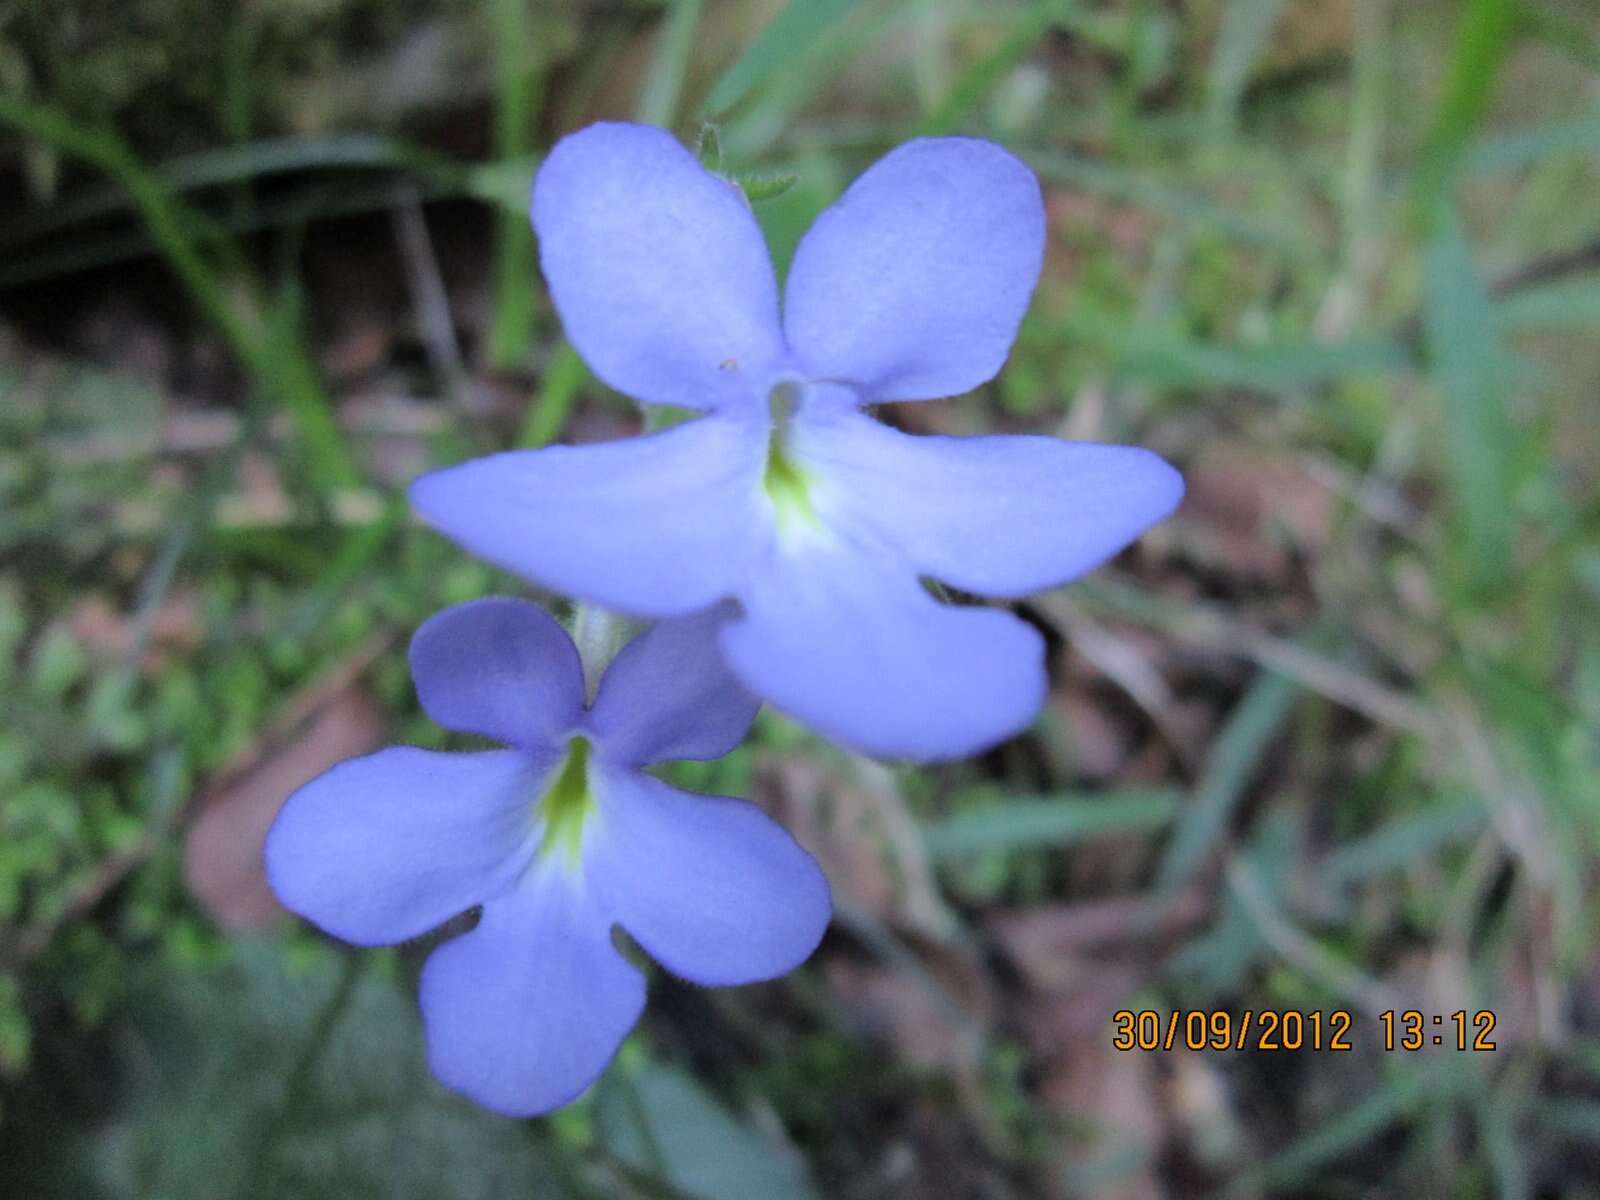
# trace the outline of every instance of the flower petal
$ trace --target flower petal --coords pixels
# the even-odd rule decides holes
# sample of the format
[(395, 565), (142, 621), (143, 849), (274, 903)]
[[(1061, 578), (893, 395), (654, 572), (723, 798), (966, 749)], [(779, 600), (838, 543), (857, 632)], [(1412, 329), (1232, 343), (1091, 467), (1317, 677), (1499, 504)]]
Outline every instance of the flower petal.
[(1045, 694), (1042, 639), (1030, 626), (1008, 613), (990, 609), (953, 607), (938, 603), (919, 586), (911, 568), (889, 555), (843, 544), (816, 542), (781, 553), (741, 597), (746, 616), (724, 627), (720, 641), (731, 668), (752, 691), (825, 736), (875, 756), (922, 761), (966, 757), (1021, 731), (1038, 711)]
[(820, 215), (799, 245), (785, 287), (785, 327), (790, 346), (805, 376), (853, 383), (870, 401), (935, 398), (963, 393), (994, 377), (1004, 361), (1039, 275), (1044, 247), (1044, 212), (1037, 179), (1024, 164), (992, 142), (964, 138), (915, 139), (892, 151), (856, 180), (837, 203)]
[(496, 454), (423, 476), (411, 485), (411, 502), (427, 520), (475, 555), (557, 591), (633, 615), (665, 617), (697, 611), (730, 594), (771, 525), (761, 506), (760, 480), (766, 437), (764, 410), (757, 419), (718, 415), (695, 420), (652, 435), (598, 444)]
[(764, 238), (738, 187), (708, 174), (670, 134), (647, 126), (603, 122), (561, 139), (540, 168), (533, 189), (532, 220), (539, 236), (541, 263), (569, 339), (596, 374), (611, 386), (643, 402), (703, 409), (766, 399), (765, 379), (784, 359), (775, 282)]
[(624, 646), (604, 675), (591, 712), (590, 727), (601, 742), (606, 761), (627, 767), (680, 759), (715, 759), (728, 753), (743, 739), (761, 703), (727, 669), (716, 641), (717, 630), (736, 611), (726, 602), (688, 617), (662, 621)]
[(710, 987), (739, 984), (772, 978), (795, 968), (815, 950), (831, 916), (828, 885), (818, 865), (782, 827), (746, 800), (684, 793), (650, 776), (601, 766), (591, 774), (600, 811), (585, 840), (585, 871), (599, 904), (653, 956), (676, 975)]
[(263, 856), (268, 881), (283, 905), (340, 939), (363, 945), (392, 944), (421, 934), (502, 891), (532, 856), (528, 840), (533, 800), (542, 792), (541, 762), (514, 750), (460, 754), (396, 747), (342, 763), (296, 791), (283, 806), (267, 837)]
[(426, 961), (419, 988), (431, 1069), (443, 1084), (506, 1116), (529, 1116), (547, 1112), (576, 1098), (597, 1079), (642, 1011), (646, 994), (642, 975), (622, 958), (611, 942), (609, 920), (593, 907), (573, 879), (560, 870), (542, 870), (514, 891), (486, 905), (476, 929), (439, 947)]
[(1066, 582), (1095, 568), (1175, 509), (1185, 489), (1180, 474), (1157, 455), (1137, 447), (1078, 443), (1040, 436), (943, 437), (906, 435), (855, 411), (836, 408), (810, 411), (794, 425), (793, 453), (816, 472), (815, 502), (824, 520), (858, 537), (893, 545), (919, 571), (967, 591), (996, 596), (1018, 596)]
[(434, 615), (417, 630), (410, 645), (410, 668), (422, 707), (435, 722), (450, 730), (479, 734), (535, 752), (554, 752), (556, 739), (580, 721), (584, 702), (582, 666), (570, 637), (548, 613), (530, 601), (492, 597), (462, 603)]

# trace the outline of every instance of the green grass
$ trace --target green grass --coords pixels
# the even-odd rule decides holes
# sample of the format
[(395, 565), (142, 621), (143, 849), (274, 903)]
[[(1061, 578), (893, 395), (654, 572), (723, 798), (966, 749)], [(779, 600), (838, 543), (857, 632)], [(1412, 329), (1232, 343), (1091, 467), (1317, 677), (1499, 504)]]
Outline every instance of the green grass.
[[(293, 132), (273, 100), (297, 86), (264, 64), (396, 51), (405, 33), (340, 2), (298, 59), (267, 25), (241, 27), (191, 107), (216, 113), (212, 140), (152, 130), (141, 104), (51, 87), (76, 76), (0, 22), (4, 162), (29, 162), (38, 193), (0, 218), (0, 802), (0, 1193), (207, 1196), (209, 1160), (254, 1164), (287, 1195), (381, 1195), (398, 1169), (361, 1131), (397, 1132), (457, 1167), (415, 1194), (461, 1195), (486, 1162), (549, 1197), (972, 1194), (1054, 1199), (1109, 1185), (1232, 1196), (1592, 1194), (1600, 1054), (1590, 1021), (1600, 828), (1600, 447), (1592, 401), (1600, 376), (1594, 22), (1581, 5), (1470, 3), (1296, 5), (846, 0), (751, 7), (686, 0), (572, 8), (498, 0), (471, 12), (456, 109)], [(342, 962), (301, 930), (226, 937), (184, 886), (183, 831), (196, 810), (250, 767), (288, 755), (317, 713), (360, 692), (397, 742), (458, 746), (418, 712), (402, 653), (412, 628), (448, 602), (521, 588), (410, 519), (401, 475), (475, 452), (618, 434), (625, 410), (562, 337), (538, 277), (526, 189), (550, 140), (597, 115), (663, 123), (689, 143), (714, 119), (720, 170), (769, 188), (753, 205), (782, 262), (814, 214), (881, 151), (918, 133), (998, 137), (1040, 173), (1052, 218), (1045, 276), (1001, 381), (903, 418), (942, 433), (1029, 432), (1151, 445), (1187, 471), (1191, 492), (1179, 515), (1115, 565), (1022, 610), (1053, 635), (1051, 704), (1028, 735), (975, 762), (884, 770), (848, 758), (773, 715), (727, 760), (674, 768), (678, 785), (761, 798), (825, 852), (839, 919), (815, 963), (762, 988), (706, 992), (654, 977), (654, 1006), (601, 1088), (551, 1121), (486, 1123), (422, 1077), (412, 986), (428, 942)], [(476, 201), (486, 234), (462, 266), (484, 302), (458, 311), (500, 400), (454, 402), (402, 353), (346, 392), (318, 367), (344, 298), (299, 264), (346, 229), (381, 230), (404, 195), (438, 220)], [(1115, 1057), (1109, 1013), (1117, 1008), (1354, 1011), (1355, 1052)], [(218, 346), (242, 381), (195, 396), (93, 361), (74, 331), (87, 280), (158, 262), (175, 289), (129, 274), (131, 303), (173, 340)], [(1498, 1014), (1494, 1055), (1384, 1052), (1374, 1011), (1387, 1004)], [(174, 443), (170, 422), (204, 409), (231, 424), (207, 449)], [(416, 424), (378, 427), (357, 402), (377, 382)], [(477, 119), (485, 132), (476, 152), (449, 132)], [(64, 317), (38, 344), (43, 299)], [(408, 29), (447, 9), (415, 0)]]

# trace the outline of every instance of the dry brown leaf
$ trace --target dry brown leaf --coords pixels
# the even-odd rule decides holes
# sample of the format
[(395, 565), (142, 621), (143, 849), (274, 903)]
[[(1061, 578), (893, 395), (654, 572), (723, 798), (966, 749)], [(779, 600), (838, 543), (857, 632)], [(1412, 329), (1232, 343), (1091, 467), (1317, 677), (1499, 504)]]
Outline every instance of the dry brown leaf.
[[(146, 644), (139, 666), (146, 673), (157, 672), (165, 663), (165, 650), (191, 651), (203, 641), (204, 629), (198, 594), (191, 589), (177, 589), (168, 595), (152, 615)], [(136, 619), (118, 610), (103, 594), (87, 595), (74, 605), (70, 618), (71, 633), (90, 653), (108, 656), (122, 656), (132, 652), (138, 632)]]
[(344, 759), (370, 751), (380, 743), (384, 729), (382, 710), (362, 689), (350, 685), (318, 709), (301, 736), (265, 756), (244, 773), (204, 799), (189, 828), (184, 847), (184, 877), (189, 890), (219, 926), (234, 933), (269, 927), (283, 912), (266, 884), (260, 856), (266, 834), (284, 801), (297, 788)]
[(1185, 466), (1187, 489), (1182, 512), (1186, 545), (1236, 575), (1281, 583), (1290, 571), (1292, 547), (1306, 553), (1318, 552), (1328, 544), (1338, 497), (1291, 453), (1265, 450), (1234, 442), (1206, 444)]
[[(899, 1058), (923, 1069), (964, 1070), (972, 1067), (978, 1047), (972, 1034), (981, 1027), (963, 1014), (952, 1013), (926, 983), (893, 968), (833, 956), (823, 966), (831, 990), (853, 1013), (871, 1037), (890, 1043)], [(985, 1003), (986, 989), (980, 973), (969, 965), (953, 963), (941, 975), (965, 975), (960, 1002), (966, 1011), (969, 1001), (981, 1005)]]
[[(1167, 1194), (1157, 1172), (1167, 1132), (1158, 1093), (1159, 1081), (1153, 1055), (1114, 1050), (1108, 1011), (1097, 1034), (1076, 1038), (1049, 1063), (1038, 1097), (1047, 1109), (1054, 1109), (1082, 1133), (1059, 1141), (1050, 1176), (1067, 1181), (1082, 1171), (1091, 1170), (1097, 1181), (1093, 1195), (1099, 1200), (1162, 1200)], [(1127, 1162), (1126, 1168), (1106, 1178), (1103, 1164)], [(1075, 1198), (1085, 1193), (1065, 1187), (1056, 1194)]]

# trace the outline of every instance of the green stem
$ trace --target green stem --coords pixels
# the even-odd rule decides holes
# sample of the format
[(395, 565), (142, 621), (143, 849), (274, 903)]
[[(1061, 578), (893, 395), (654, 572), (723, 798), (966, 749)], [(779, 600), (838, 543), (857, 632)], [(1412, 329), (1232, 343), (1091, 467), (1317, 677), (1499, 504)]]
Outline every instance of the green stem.
[[(491, 7), (496, 51), (497, 95), (496, 130), (498, 157), (503, 163), (531, 158), (533, 129), (543, 85), (543, 63), (530, 35), (527, 0), (495, 0)], [(488, 340), (490, 364), (499, 370), (515, 366), (525, 359), (533, 342), (535, 279), (534, 240), (526, 212), (500, 209), (497, 222), (493, 317)]]

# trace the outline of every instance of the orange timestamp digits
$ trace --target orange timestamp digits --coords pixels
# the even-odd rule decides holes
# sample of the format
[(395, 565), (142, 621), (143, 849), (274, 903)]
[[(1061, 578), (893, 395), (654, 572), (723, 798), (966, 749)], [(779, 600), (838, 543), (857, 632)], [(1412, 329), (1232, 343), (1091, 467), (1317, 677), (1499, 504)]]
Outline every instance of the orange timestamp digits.
[(1497, 1022), (1496, 1016), (1491, 1010), (1481, 1010), (1471, 1013), (1461, 1009), (1447, 1015), (1435, 1014), (1425, 1015), (1417, 1010), (1387, 1010), (1377, 1014), (1383, 1030), (1384, 1050), (1418, 1051), (1428, 1047), (1451, 1047), (1459, 1051), (1494, 1051), (1497, 1045), (1491, 1036)]
[(1354, 1049), (1349, 1039), (1354, 1017), (1348, 1010), (1244, 1010), (1238, 1014), (1217, 1010), (1173, 1010), (1165, 1014), (1152, 1010), (1123, 1010), (1113, 1013), (1113, 1049), (1125, 1051), (1186, 1050), (1347, 1051)]

